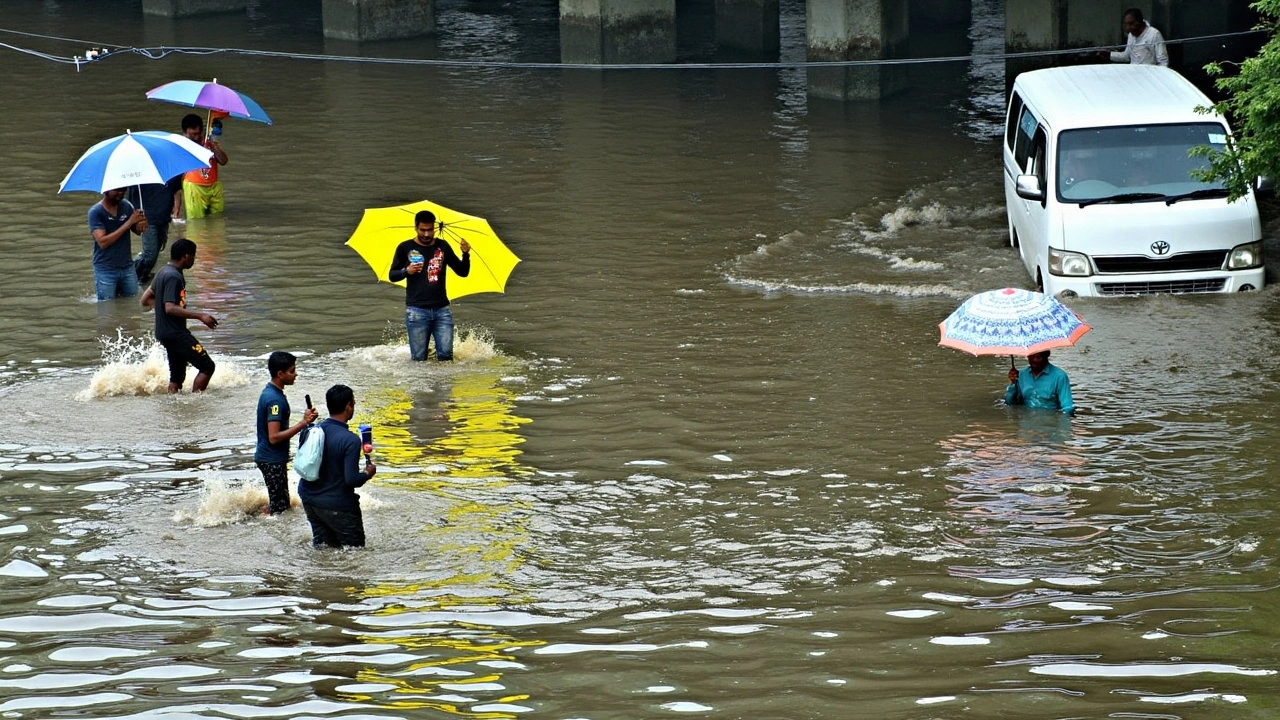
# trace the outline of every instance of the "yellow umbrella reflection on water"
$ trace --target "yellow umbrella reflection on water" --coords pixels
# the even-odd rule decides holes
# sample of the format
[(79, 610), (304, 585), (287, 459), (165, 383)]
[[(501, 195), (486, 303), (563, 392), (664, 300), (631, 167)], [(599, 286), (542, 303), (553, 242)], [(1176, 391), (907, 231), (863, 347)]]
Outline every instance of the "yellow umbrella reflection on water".
[[(456, 573), (436, 580), (375, 583), (355, 591), (356, 597), (413, 598), (413, 607), (403, 603), (387, 606), (376, 614), (386, 616), (429, 609), (448, 612), (450, 608), (485, 606), (497, 608), (523, 599), (509, 581), (522, 562), (517, 550), (524, 542), (527, 507), (521, 503), (484, 504), (454, 495), (460, 481), (499, 488), (512, 478), (530, 475), (532, 470), (518, 461), (524, 439), (517, 431), (531, 420), (514, 415), (515, 395), (501, 385), (500, 375), (491, 372), (465, 373), (453, 378), (448, 397), (429, 426), (443, 428), (435, 439), (416, 437), (410, 426), (413, 397), (396, 387), (364, 393), (364, 408), (354, 420), (375, 425), (376, 460), (387, 467), (423, 467), (416, 476), (395, 481), (397, 487), (436, 493), (450, 498), (443, 526), (427, 525), (422, 532), (432, 535), (432, 552)], [(502, 711), (474, 711), (443, 699), (423, 696), (455, 694), (459, 685), (498, 683), (503, 675), (490, 667), (484, 674), (455, 675), (431, 670), (448, 666), (512, 660), (511, 649), (544, 645), (545, 641), (518, 639), (501, 628), (466, 623), (461, 633), (454, 622), (447, 627), (426, 626), (421, 634), (399, 633), (394, 642), (409, 650), (428, 651), (428, 658), (391, 677), (377, 667), (366, 667), (356, 675), (361, 682), (392, 684), (403, 697), (386, 705), (398, 709), (428, 708), (463, 717), (482, 719), (513, 718), (517, 715)], [(489, 699), (485, 704), (515, 703), (529, 698), (525, 694)], [(373, 634), (358, 637), (362, 642), (381, 643), (387, 639)], [(474, 613), (477, 622), (483, 621), (484, 613)]]

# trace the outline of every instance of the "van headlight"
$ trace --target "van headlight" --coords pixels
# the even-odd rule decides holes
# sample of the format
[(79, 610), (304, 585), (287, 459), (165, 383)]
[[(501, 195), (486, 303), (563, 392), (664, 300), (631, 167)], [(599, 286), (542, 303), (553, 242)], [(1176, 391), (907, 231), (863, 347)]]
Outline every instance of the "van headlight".
[(1232, 270), (1248, 269), (1260, 267), (1264, 264), (1262, 241), (1257, 241), (1237, 246), (1232, 249), (1227, 259), (1226, 268)]
[(1085, 254), (1049, 248), (1049, 272), (1054, 275), (1061, 276), (1091, 276), (1090, 264)]

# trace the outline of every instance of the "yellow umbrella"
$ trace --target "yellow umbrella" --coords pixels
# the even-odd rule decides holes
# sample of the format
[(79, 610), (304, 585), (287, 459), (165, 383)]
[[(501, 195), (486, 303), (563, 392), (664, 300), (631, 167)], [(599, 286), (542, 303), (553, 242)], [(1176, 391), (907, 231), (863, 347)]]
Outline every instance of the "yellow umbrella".
[[(520, 259), (509, 250), (496, 235), (486, 220), (449, 209), (429, 201), (425, 200), (401, 206), (366, 209), (360, 223), (347, 242), (371, 267), (380, 281), (387, 282), (395, 250), (399, 244), (416, 236), (414, 217), (420, 210), (431, 210), (437, 218), (437, 238), (443, 238), (460, 254), (459, 242), (465, 240), (471, 245), (471, 270), (467, 277), (451, 276), (446, 284), (448, 297), (452, 300), (471, 294), (490, 292), (502, 293), (509, 276)], [(402, 280), (393, 284), (404, 286), (407, 282)]]

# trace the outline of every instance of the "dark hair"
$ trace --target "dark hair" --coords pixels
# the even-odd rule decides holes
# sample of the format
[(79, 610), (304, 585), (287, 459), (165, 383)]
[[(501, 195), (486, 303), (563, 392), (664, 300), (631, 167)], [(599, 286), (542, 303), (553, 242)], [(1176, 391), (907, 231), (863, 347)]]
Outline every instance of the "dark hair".
[(195, 254), (197, 246), (194, 242), (186, 238), (180, 238), (173, 243), (171, 247), (171, 260), (178, 260), (185, 256)]
[(416, 213), (414, 226), (417, 227), (418, 225), (426, 223), (434, 226), (436, 219), (436, 215), (431, 211), (427, 210), (423, 210)]
[(344, 412), (349, 404), (354, 401), (354, 394), (351, 388), (342, 384), (338, 384), (329, 388), (326, 392), (325, 398), (328, 411), (330, 415), (337, 414)]
[(203, 121), (199, 115), (192, 113), (183, 116), (181, 123), (181, 127), (184, 132), (189, 129), (203, 129)]
[(1144, 22), (1144, 17), (1142, 11), (1138, 8), (1130, 8), (1124, 11), (1123, 17), (1132, 17), (1135, 21), (1140, 23)]
[(274, 379), (279, 373), (283, 372), (296, 365), (296, 358), (293, 354), (283, 351), (274, 351), (269, 355), (267, 363), (267, 368), (272, 379)]

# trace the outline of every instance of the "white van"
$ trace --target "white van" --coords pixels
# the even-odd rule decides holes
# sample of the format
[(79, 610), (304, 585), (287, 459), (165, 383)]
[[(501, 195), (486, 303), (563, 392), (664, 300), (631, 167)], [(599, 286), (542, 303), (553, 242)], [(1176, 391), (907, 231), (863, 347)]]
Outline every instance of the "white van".
[(1198, 182), (1189, 171), (1207, 166), (1207, 159), (1189, 157), (1188, 149), (1203, 145), (1224, 149), (1229, 130), (1222, 117), (1195, 111), (1212, 103), (1188, 81), (1169, 68), (1142, 65), (1098, 64), (1031, 71), (1017, 76), (1010, 98), (1004, 144), (1004, 181), (1010, 241), (1018, 250), (1029, 273), (1044, 293), (1068, 297), (1163, 293), (1210, 293), (1261, 289), (1264, 277), (1261, 225), (1253, 193), (1228, 204), (1223, 184)]

